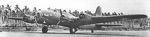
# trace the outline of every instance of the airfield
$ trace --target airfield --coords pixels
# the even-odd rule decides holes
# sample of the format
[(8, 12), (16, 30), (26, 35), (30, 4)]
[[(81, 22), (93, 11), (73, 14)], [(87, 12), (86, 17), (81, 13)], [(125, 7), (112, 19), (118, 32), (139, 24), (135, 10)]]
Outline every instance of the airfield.
[(148, 31), (107, 31), (95, 30), (94, 33), (91, 33), (90, 30), (80, 30), (75, 33), (77, 34), (69, 34), (69, 31), (67, 30), (49, 30), (48, 33), (43, 33), (40, 31), (31, 31), (17, 32), (8, 32), (4, 31), (0, 32), (0, 37), (149, 37), (150, 35), (150, 31), (146, 30)]
[[(87, 16), (83, 14), (79, 13), (79, 11), (75, 11), (70, 13), (68, 11), (68, 14), (67, 14), (66, 10), (56, 9), (53, 10), (49, 9), (45, 11), (46, 10), (41, 10), (37, 11), (35, 8), (36, 11), (35, 12), (40, 12), (39, 14), (34, 13), (34, 11), (31, 14), (29, 13), (33, 11), (25, 11), (27, 10), (26, 8), (24, 12), (21, 12), (24, 10), (20, 10), (20, 12), (8, 15), (0, 16), (0, 20), (3, 20), (1, 21), (0, 21), (1, 25), (0, 30), (0, 37), (149, 37), (150, 31), (148, 30), (144, 30), (148, 28), (145, 26), (149, 26), (148, 25), (146, 20), (148, 20), (143, 18), (148, 16), (144, 15), (125, 15), (121, 13), (117, 13), (115, 12), (111, 14), (109, 13), (104, 14), (104, 13), (102, 14), (101, 8), (99, 5), (96, 9), (96, 11), (93, 15), (89, 10), (90, 13), (88, 14), (88, 12), (89, 11), (85, 11), (86, 15), (87, 13), (88, 15)], [(89, 29), (93, 28), (91, 29), (100, 29), (98, 30), (94, 30), (94, 34), (93, 32), (92, 34), (90, 30), (81, 30), (77, 31), (76, 34), (70, 34), (70, 33), (74, 33), (74, 31), (72, 31), (80, 26), (83, 27), (83, 29), (85, 28)], [(53, 28), (49, 30), (48, 33), (45, 33), (48, 27), (43, 26), (46, 25), (59, 25), (59, 23), (61, 27), (62, 26), (64, 26), (69, 27), (69, 28), (65, 28), (59, 29), (60, 28), (59, 26), (57, 30), (57, 26), (52, 26), (50, 27)], [(68, 19), (63, 18), (61, 18), (62, 16), (65, 17), (65, 14), (67, 18), (71, 18), (69, 20), (71, 20), (71, 21), (68, 21)], [(130, 20), (126, 21), (125, 17), (126, 18), (134, 19), (135, 20)], [(93, 23), (96, 25), (92, 25), (88, 26), (89, 24), (93, 24)], [(79, 19), (81, 20), (77, 20), (77, 18), (75, 18), (76, 17), (80, 17), (78, 19)], [(60, 18), (65, 20), (62, 20), (62, 23), (59, 22), (61, 22)], [(116, 29), (117, 29), (119, 30), (117, 31), (112, 31)], [(117, 26), (121, 26), (121, 28), (119, 27), (115, 27)], [(43, 33), (42, 34), (43, 27), (44, 29)], [(8, 10), (8, 12), (10, 11), (11, 13), (11, 10)], [(7, 17), (5, 19), (5, 16), (9, 16)], [(101, 23), (103, 24), (98, 24), (96, 23)], [(71, 29), (69, 33), (69, 29), (70, 28)], [(123, 31), (118, 31), (120, 30), (125, 30)], [(73, 20), (74, 19), (73, 21), (72, 18), (72, 17), (74, 17)], [(106, 26), (107, 27), (102, 27), (102, 26)], [(132, 31), (132, 29), (135, 30), (135, 31)], [(142, 30), (140, 31), (136, 31), (137, 30)], [(123, 21), (119, 21), (119, 19), (121, 20)], [(114, 23), (118, 23), (117, 25)], [(86, 25), (86, 26), (82, 26), (82, 25)], [(66, 22), (63, 22), (63, 21), (67, 21)], [(49, 15), (46, 14), (50, 13), (49, 14)], [(64, 15), (61, 14), (64, 13)], [(17, 5), (15, 6), (18, 7)], [(9, 13), (4, 13), (7, 14)], [(37, 16), (38, 18), (35, 17)], [(103, 16), (105, 17), (100, 17)], [(143, 19), (138, 19), (141, 18)], [(31, 23), (33, 24), (28, 24)], [(71, 23), (72, 25), (69, 24)], [(20, 8), (16, 8), (18, 9)], [(23, 17), (22, 15), (23, 13)], [(56, 27), (56, 29), (54, 28)], [(41, 15), (42, 14), (44, 15)], [(68, 15), (69, 14), (69, 17)], [(92, 15), (89, 15), (90, 14)], [(24, 17), (25, 16), (27, 17)], [(32, 16), (34, 17), (31, 17)], [(54, 17), (51, 17), (52, 16)], [(107, 19), (104, 19), (105, 18)], [(58, 20), (60, 21), (57, 21)], [(105, 30), (107, 31), (104, 31)], [(111, 31), (108, 31), (109, 30)]]

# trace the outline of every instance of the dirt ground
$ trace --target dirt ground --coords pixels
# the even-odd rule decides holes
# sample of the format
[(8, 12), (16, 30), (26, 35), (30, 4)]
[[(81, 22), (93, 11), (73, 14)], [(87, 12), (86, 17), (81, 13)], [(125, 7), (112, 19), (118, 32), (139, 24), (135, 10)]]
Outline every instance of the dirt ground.
[(69, 34), (69, 31), (67, 30), (52, 30), (48, 31), (48, 33), (41, 33), (41, 31), (34, 31), (20, 32), (4, 32), (6, 31), (0, 32), (0, 37), (146, 37), (150, 37), (149, 35), (150, 33), (150, 31), (103, 31), (95, 30), (95, 32), (94, 33), (90, 33), (90, 31), (88, 30), (77, 31), (76, 34)]

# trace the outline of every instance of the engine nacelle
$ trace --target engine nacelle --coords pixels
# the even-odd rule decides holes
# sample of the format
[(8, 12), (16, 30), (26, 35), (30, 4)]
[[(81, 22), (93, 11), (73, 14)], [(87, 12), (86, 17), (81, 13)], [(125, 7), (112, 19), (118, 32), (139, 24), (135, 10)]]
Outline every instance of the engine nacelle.
[(79, 17), (81, 19), (86, 18), (85, 14), (80, 14)]
[(30, 17), (24, 17), (23, 20), (24, 22), (31, 23), (35, 23), (35, 19), (34, 19)]

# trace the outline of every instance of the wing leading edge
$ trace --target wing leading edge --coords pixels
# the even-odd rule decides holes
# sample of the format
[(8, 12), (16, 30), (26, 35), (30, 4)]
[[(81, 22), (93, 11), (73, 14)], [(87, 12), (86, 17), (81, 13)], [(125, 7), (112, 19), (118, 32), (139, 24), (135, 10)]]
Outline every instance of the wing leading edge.
[(138, 19), (143, 18), (147, 18), (147, 15), (140, 15), (136, 14), (138, 15), (128, 15), (116, 16), (103, 17), (92, 17), (92, 21), (96, 23), (100, 23), (109, 22), (118, 21), (122, 21), (123, 19), (126, 20)]

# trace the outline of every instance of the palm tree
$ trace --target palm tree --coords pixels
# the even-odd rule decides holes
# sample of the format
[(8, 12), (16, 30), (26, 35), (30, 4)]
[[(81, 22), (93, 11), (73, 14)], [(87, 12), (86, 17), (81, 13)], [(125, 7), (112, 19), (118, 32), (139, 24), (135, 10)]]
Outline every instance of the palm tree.
[(115, 12), (113, 13), (111, 14), (113, 15), (117, 15), (117, 13)]
[(120, 14), (123, 15), (122, 11)]
[(107, 15), (110, 16), (110, 12), (109, 11)]

